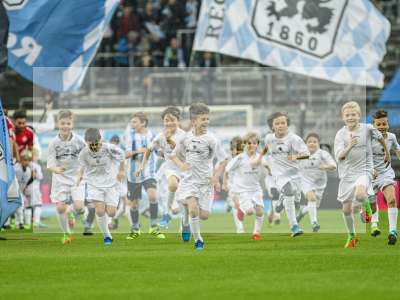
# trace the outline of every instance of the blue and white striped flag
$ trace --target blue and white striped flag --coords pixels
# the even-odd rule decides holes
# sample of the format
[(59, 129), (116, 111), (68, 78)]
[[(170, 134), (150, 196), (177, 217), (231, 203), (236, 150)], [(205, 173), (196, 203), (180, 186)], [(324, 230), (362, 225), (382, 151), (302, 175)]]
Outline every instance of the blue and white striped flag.
[(10, 22), (10, 33), (8, 42), (9, 56), (9, 66), (28, 79), (41, 86), (56, 91), (73, 91), (79, 88), (83, 80), (88, 67), (96, 53), (106, 28), (121, 0), (4, 0)]
[(21, 200), (18, 194), (15, 179), (15, 171), (13, 165), (10, 146), (9, 142), (9, 138), (5, 115), (2, 106), (2, 102), (0, 98), (0, 227), (1, 229), (8, 218), (17, 208), (21, 206)]
[(215, 52), (252, 60), (262, 64), (279, 68), (290, 72), (294, 72), (339, 83), (383, 87), (384, 77), (378, 66), (386, 52), (386, 42), (390, 34), (390, 23), (374, 6), (369, 0), (247, 0), (243, 1), (229, 0), (203, 0), (194, 45), (194, 50)]

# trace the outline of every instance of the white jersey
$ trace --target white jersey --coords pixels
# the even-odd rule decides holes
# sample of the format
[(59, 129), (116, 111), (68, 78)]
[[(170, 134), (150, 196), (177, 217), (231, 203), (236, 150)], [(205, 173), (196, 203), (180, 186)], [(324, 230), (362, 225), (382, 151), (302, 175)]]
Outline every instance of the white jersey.
[(209, 132), (199, 136), (195, 136), (192, 132), (188, 132), (177, 146), (172, 153), (173, 156), (184, 157), (186, 162), (191, 165), (191, 169), (183, 174), (183, 180), (187, 182), (192, 182), (198, 184), (209, 184), (210, 180), (213, 175), (214, 165), (213, 165), (215, 157), (219, 163), (227, 159), (227, 155), (223, 149), (220, 141), (215, 136), (215, 135)]
[[(149, 148), (152, 150), (162, 150), (164, 157), (167, 162), (170, 161), (171, 156), (174, 149), (167, 143), (165, 134), (166, 133), (162, 132), (158, 134), (157, 134), (155, 138), (153, 140)], [(171, 136), (171, 140), (175, 142), (177, 146), (185, 136), (186, 132), (179, 128), (177, 128), (177, 130), (174, 135)], [(182, 158), (182, 155), (181, 157), (178, 158)]]
[(235, 192), (241, 193), (244, 192), (262, 192), (260, 181), (265, 173), (264, 174), (263, 168), (264, 168), (261, 164), (255, 167), (251, 166), (251, 161), (256, 159), (259, 154), (257, 153), (254, 157), (249, 157), (247, 153), (241, 153), (231, 160), (228, 164), (226, 168), (226, 172), (228, 172), (229, 176), (233, 173), (234, 175), (233, 184)]
[(265, 143), (268, 147), (268, 155), (271, 159), (270, 160), (271, 172), (274, 177), (281, 177), (294, 178), (298, 177), (299, 171), (299, 160), (292, 161), (288, 159), (288, 155), (301, 154), (308, 155), (309, 153), (308, 149), (303, 140), (298, 136), (294, 134), (289, 132), (285, 137), (281, 138), (277, 138), (274, 133), (267, 134), (265, 139)]
[[(394, 170), (392, 169), (391, 164), (387, 164), (384, 160), (384, 155), (385, 155), (383, 146), (379, 142), (375, 137), (372, 141), (373, 160), (374, 168), (378, 175), (385, 174), (394, 178), (395, 176)], [(400, 145), (398, 144), (396, 136), (392, 133), (388, 132), (385, 140), (387, 147), (388, 151), (400, 151)]]
[(123, 151), (117, 146), (107, 143), (103, 143), (100, 150), (97, 152), (92, 152), (87, 146), (82, 150), (79, 156), (79, 161), (80, 165), (84, 168), (85, 179), (88, 184), (98, 188), (103, 188), (112, 187), (117, 184), (117, 177), (120, 165), (121, 162), (125, 159)]
[(316, 189), (325, 189), (327, 182), (327, 172), (320, 169), (321, 165), (332, 165), (336, 166), (336, 162), (328, 152), (319, 148), (315, 153), (311, 154), (308, 160), (304, 160), (300, 162), (300, 173), (302, 181), (305, 181)]
[[(337, 161), (338, 165), (339, 178), (348, 181), (355, 182), (359, 176), (366, 175), (372, 178), (373, 169), (372, 146), (372, 138), (380, 139), (383, 138), (381, 133), (370, 124), (360, 123), (358, 128), (354, 131), (350, 132), (345, 126), (337, 132), (335, 139), (334, 148), (335, 157)], [(358, 142), (350, 151), (344, 160), (339, 160), (339, 155), (349, 144), (352, 137), (356, 137)]]
[[(40, 196), (40, 182), (43, 178), (43, 174), (40, 165), (32, 161), (29, 165), (24, 168), (20, 163), (15, 164), (15, 171), (17, 180), (22, 192), (26, 196), (31, 197), (35, 192), (39, 191)], [(33, 178), (33, 172), (37, 173), (34, 180)]]
[(65, 168), (65, 172), (61, 174), (52, 173), (52, 180), (60, 183), (72, 186), (76, 184), (76, 177), (78, 173), (79, 169), (79, 164), (78, 159), (80, 151), (86, 146), (84, 141), (79, 135), (72, 134), (71, 140), (64, 141), (60, 139), (59, 134), (50, 142), (48, 150), (47, 168), (56, 167), (61, 167)]

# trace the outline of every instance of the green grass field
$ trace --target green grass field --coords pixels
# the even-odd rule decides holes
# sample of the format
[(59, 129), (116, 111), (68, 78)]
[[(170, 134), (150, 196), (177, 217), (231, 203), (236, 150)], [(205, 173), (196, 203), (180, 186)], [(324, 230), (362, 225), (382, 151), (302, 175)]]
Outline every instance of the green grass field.
[[(343, 249), (346, 235), (342, 233), (307, 233), (303, 236), (293, 239), (286, 233), (287, 225), (283, 224), (270, 228), (265, 224), (263, 238), (260, 242), (251, 241), (250, 234), (238, 235), (218, 232), (232, 232), (233, 228), (230, 214), (214, 215), (204, 224), (206, 248), (203, 252), (195, 252), (192, 243), (182, 243), (177, 233), (168, 233), (166, 240), (157, 240), (144, 234), (136, 241), (127, 241), (123, 233), (114, 233), (114, 245), (104, 247), (100, 233), (88, 238), (76, 233), (73, 244), (65, 246), (60, 243), (60, 233), (31, 233), (1, 232), (1, 236), (10, 238), (6, 241), (0, 241), (0, 299), (163, 299), (355, 299), (396, 299), (400, 291), (399, 283), (400, 245), (389, 247), (386, 240), (387, 232), (386, 226), (382, 226), (382, 236), (375, 238), (361, 233), (361, 241), (356, 249)], [(326, 220), (342, 220), (338, 211), (321, 212), (321, 225), (326, 227), (333, 226)], [(382, 214), (382, 225), (386, 225), (386, 215)], [(307, 218), (303, 222), (305, 228), (309, 229)], [(248, 220), (248, 231), (253, 220)], [(53, 225), (55, 220), (47, 220)]]

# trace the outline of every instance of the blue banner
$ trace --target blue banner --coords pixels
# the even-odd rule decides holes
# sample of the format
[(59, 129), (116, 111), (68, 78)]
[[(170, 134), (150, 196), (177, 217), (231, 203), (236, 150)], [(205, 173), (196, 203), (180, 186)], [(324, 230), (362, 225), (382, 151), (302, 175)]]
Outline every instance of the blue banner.
[[(18, 195), (18, 190), (15, 181), (15, 171), (13, 165), (10, 145), (7, 126), (4, 112), (2, 106), (2, 102), (0, 98), (0, 228), (2, 227), (7, 219), (17, 208), (21, 206), (21, 201)], [(10, 192), (11, 188), (14, 183), (14, 191)]]
[(121, 0), (4, 0), (10, 23), (10, 30), (8, 42), (9, 56), (9, 66), (26, 78), (43, 87), (56, 91), (73, 91), (79, 88), (83, 80), (88, 67), (96, 53), (108, 24)]

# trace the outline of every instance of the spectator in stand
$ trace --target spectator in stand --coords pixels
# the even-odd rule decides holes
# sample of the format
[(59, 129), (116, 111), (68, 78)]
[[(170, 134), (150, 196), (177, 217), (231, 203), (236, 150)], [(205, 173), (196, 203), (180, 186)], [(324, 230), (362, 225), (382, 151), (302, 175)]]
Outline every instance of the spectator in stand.
[(167, 40), (170, 40), (174, 36), (175, 36), (178, 30), (185, 27), (186, 8), (185, 6), (187, 1), (168, 0), (167, 4), (163, 5), (161, 9), (161, 26), (162, 30), (166, 33)]
[(8, 110), (6, 109), (4, 109), (5, 114), (6, 118), (6, 122), (10, 140), (10, 145), (12, 153), (13, 158), (17, 161), (19, 161), (19, 156), (18, 147), (16, 143), (15, 130), (14, 124), (8, 115)]
[(150, 88), (151, 90), (152, 84), (151, 71), (153, 66), (153, 62), (151, 56), (148, 52), (145, 52), (141, 58), (141, 60), (138, 66), (140, 67), (140, 81), (142, 84), (143, 90), (142, 103), (143, 103), (147, 100), (149, 93)]
[(34, 133), (31, 129), (27, 127), (27, 118), (26, 111), (24, 110), (16, 110), (13, 115), (13, 122), (15, 129), (15, 139), (17, 144), (19, 155), (23, 150), (27, 150), (32, 151), (34, 140)]
[(201, 69), (202, 78), (203, 94), (204, 99), (207, 100), (207, 104), (211, 105), (212, 103), (213, 105), (214, 97), (214, 85), (216, 78), (215, 73), (217, 65), (215, 56), (213, 53), (209, 52), (204, 52), (201, 57), (199, 65)]
[(138, 13), (134, 6), (130, 5), (129, 5), (122, 7), (122, 13), (120, 13), (118, 25), (118, 39), (122, 38), (123, 37), (127, 38), (130, 31), (134, 31), (139, 32), (140, 30), (140, 18)]
[(187, 0), (186, 5), (186, 20), (185, 18), (186, 23), (186, 27), (194, 29), (195, 28), (197, 24), (197, 20), (200, 4), (198, 0)]
[(182, 48), (179, 47), (176, 37), (173, 37), (170, 42), (170, 46), (166, 50), (164, 56), (164, 67), (170, 67), (165, 71), (170, 74), (165, 83), (168, 89), (169, 100), (170, 104), (179, 104), (182, 96), (182, 78), (178, 73), (180, 68), (181, 69), (186, 67)]

